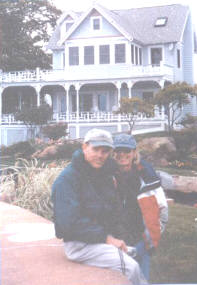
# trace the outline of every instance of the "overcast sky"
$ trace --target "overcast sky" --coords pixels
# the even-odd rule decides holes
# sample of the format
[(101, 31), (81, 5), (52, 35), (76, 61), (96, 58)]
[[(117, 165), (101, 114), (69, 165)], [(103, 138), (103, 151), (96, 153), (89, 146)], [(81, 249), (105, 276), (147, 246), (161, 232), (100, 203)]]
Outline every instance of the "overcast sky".
[[(195, 0), (132, 0), (115, 0), (117, 1), (111, 0), (98, 0), (94, 2), (99, 3), (105, 7), (109, 9), (127, 9), (137, 7), (155, 6), (168, 4), (172, 4), (179, 3), (185, 5), (189, 5), (191, 9), (193, 18), (193, 22), (195, 27), (196, 33), (197, 31), (197, 1)], [(86, 9), (90, 8), (92, 4), (94, 1), (90, 0), (80, 0), (82, 1), (76, 0), (51, 0), (52, 2), (55, 6), (63, 11), (73, 10), (74, 11), (86, 11)], [(196, 80), (195, 80), (197, 83), (197, 55), (195, 55), (195, 76)]]
[[(136, 1), (128, 0), (115, 0), (117, 1), (111, 0), (99, 0), (95, 1), (95, 2), (99, 3), (105, 7), (109, 9), (120, 9), (138, 7), (153, 6), (178, 3), (185, 5), (189, 5), (191, 8), (192, 12), (197, 12), (197, 1), (195, 0), (134, 0)], [(84, 11), (89, 8), (94, 1), (90, 0), (80, 0), (82, 1), (76, 0), (51, 0), (56, 7), (64, 11), (67, 10), (80, 11)], [(196, 28), (197, 26), (197, 17), (195, 17), (196, 19)]]

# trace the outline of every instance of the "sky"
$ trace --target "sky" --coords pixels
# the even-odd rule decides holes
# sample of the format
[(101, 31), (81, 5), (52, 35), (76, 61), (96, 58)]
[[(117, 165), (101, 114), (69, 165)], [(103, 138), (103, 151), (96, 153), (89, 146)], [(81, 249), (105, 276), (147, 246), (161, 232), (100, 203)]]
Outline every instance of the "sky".
[[(129, 0), (96, 0), (95, 2), (99, 3), (105, 7), (109, 9), (127, 9), (137, 7), (155, 6), (168, 4), (172, 4), (179, 3), (184, 5), (188, 5), (190, 6), (193, 13), (197, 11), (197, 1), (195, 0), (133, 0), (135, 1)], [(78, 11), (84, 11), (90, 7), (94, 1), (92, 0), (71, 0), (73, 1), (67, 0), (51, 0), (55, 6), (63, 11), (69, 10)], [(196, 20), (196, 30), (197, 28), (197, 18)]]
[[(128, 9), (138, 7), (158, 6), (160, 5), (173, 4), (177, 3), (190, 6), (192, 12), (192, 16), (195, 29), (197, 33), (197, 1), (195, 0), (132, 0), (115, 0), (117, 1), (111, 0), (95, 0), (97, 1), (89, 0), (51, 0), (52, 3), (58, 8), (63, 11), (68, 11), (70, 10), (78, 12), (81, 11), (85, 11), (89, 8), (90, 8), (93, 2), (96, 2), (100, 4), (109, 9)], [(195, 55), (195, 68), (194, 66), (195, 74), (195, 81), (197, 84), (197, 55)]]

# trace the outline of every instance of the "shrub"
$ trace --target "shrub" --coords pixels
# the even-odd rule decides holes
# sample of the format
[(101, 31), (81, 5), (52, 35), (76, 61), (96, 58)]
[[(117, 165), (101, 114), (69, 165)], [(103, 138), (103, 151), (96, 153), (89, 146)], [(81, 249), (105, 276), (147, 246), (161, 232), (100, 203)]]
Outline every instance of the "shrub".
[(175, 141), (176, 146), (177, 150), (177, 159), (181, 159), (180, 160), (187, 158), (188, 156), (189, 155), (197, 151), (197, 130), (196, 130), (192, 128), (188, 128), (180, 131), (173, 132), (172, 135)]
[(45, 136), (50, 139), (56, 140), (67, 135), (67, 129), (68, 127), (66, 123), (63, 124), (61, 123), (58, 124), (43, 126), (42, 131), (44, 135)]
[(71, 142), (66, 142), (63, 144), (58, 146), (57, 154), (55, 156), (56, 159), (71, 159), (73, 152), (81, 147), (81, 143), (77, 141), (69, 141)]
[(35, 152), (35, 148), (29, 141), (25, 141), (23, 142), (19, 142), (11, 145), (7, 147), (3, 147), (1, 150), (1, 154), (4, 155), (13, 155), (20, 154), (21, 157), (27, 157), (34, 153)]

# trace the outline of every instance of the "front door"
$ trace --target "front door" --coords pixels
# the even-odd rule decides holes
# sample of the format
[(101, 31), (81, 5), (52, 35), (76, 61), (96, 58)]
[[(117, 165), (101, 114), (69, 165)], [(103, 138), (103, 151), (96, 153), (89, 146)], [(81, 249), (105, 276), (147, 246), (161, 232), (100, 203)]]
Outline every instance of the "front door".
[(104, 111), (102, 112), (106, 111), (107, 107), (107, 101), (106, 94), (98, 94), (98, 107), (99, 111)]

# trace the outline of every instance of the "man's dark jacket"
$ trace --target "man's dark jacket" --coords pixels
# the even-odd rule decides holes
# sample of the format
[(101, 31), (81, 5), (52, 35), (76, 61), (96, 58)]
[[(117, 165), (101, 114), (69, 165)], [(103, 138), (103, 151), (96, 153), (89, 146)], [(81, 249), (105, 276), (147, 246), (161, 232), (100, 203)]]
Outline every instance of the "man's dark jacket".
[(52, 198), (54, 206), (54, 217), (56, 236), (63, 239), (65, 241), (80, 241), (88, 243), (105, 243), (106, 238), (109, 233), (113, 234), (113, 231), (116, 226), (115, 213), (116, 210), (115, 205), (114, 198), (116, 198), (114, 183), (112, 174), (113, 170), (111, 166), (110, 160), (106, 162), (104, 166), (100, 169), (94, 169), (85, 161), (83, 153), (80, 149), (73, 154), (72, 161), (61, 173), (54, 183), (52, 189)]

